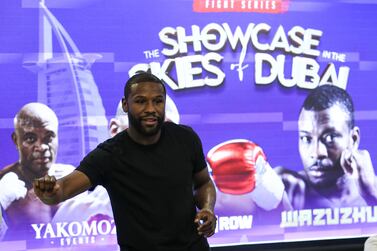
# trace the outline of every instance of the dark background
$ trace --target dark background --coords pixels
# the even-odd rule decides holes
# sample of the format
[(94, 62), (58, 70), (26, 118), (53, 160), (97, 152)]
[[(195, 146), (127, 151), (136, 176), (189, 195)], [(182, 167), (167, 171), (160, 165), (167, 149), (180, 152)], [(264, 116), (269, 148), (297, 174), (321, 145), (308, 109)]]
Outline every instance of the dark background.
[(278, 251), (276, 250), (283, 251), (363, 251), (364, 245), (366, 238), (354, 238), (350, 239), (325, 240), (317, 241), (294, 242), (286, 243), (261, 244), (251, 245), (233, 246), (227, 247), (216, 247), (212, 248), (212, 251)]

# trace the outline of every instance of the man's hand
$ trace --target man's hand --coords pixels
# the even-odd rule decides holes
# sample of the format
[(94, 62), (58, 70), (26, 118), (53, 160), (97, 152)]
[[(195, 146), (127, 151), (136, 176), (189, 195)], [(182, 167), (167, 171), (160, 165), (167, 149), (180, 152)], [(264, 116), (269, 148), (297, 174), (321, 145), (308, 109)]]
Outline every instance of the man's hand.
[(212, 236), (215, 232), (216, 224), (217, 220), (215, 215), (212, 210), (206, 209), (201, 209), (197, 214), (194, 221), (198, 226), (197, 230), (199, 235), (204, 235), (202, 236), (208, 237)]
[(1, 206), (5, 211), (13, 201), (21, 199), (26, 197), (27, 192), (27, 188), (25, 187), (25, 183), (18, 178), (17, 174), (13, 172), (8, 172), (10, 173), (5, 174), (0, 181), (0, 202)]
[(358, 180), (361, 189), (360, 194), (365, 195), (370, 198), (367, 199), (369, 200), (371, 199), (377, 202), (377, 186), (375, 174), (370, 155), (367, 150), (356, 150), (352, 151), (347, 149), (342, 152), (340, 163), (345, 173), (353, 178)]
[(35, 194), (40, 198), (40, 200), (46, 204), (51, 205), (59, 203), (58, 196), (59, 189), (60, 187), (56, 180), (57, 179), (53, 176), (45, 175), (45, 176), (39, 179), (35, 179), (33, 183), (33, 186)]

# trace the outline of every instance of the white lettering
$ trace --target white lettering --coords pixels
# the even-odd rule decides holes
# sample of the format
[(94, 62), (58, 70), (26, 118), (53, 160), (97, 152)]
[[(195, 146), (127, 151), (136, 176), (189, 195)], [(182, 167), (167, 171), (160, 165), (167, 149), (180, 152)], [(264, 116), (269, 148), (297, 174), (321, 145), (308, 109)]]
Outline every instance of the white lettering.
[(41, 239), (41, 231), (45, 224), (41, 223), (43, 224), (31, 224), (32, 227), (36, 233), (35, 236), (36, 239)]
[[(334, 65), (330, 63), (323, 71), (315, 59), (322, 53), (318, 49), (323, 32), (317, 29), (308, 28), (306, 29), (300, 26), (294, 26), (286, 31), (281, 24), (275, 29), (265, 23), (249, 23), (244, 31), (237, 25), (233, 31), (228, 23), (210, 23), (202, 27), (193, 24), (189, 29), (179, 26), (175, 27), (164, 27), (159, 33), (160, 40), (164, 46), (160, 53), (168, 57), (162, 62), (154, 62), (138, 64), (130, 69), (129, 76), (140, 70), (144, 71), (149, 70), (154, 74), (163, 79), (172, 90), (178, 90), (208, 86), (215, 87), (220, 85), (224, 82), (225, 74), (221, 69), (222, 57), (218, 52), (224, 50), (227, 45), (234, 51), (240, 49), (238, 62), (230, 64), (230, 69), (237, 71), (239, 80), (244, 81), (244, 71), (248, 68), (249, 64), (244, 64), (248, 49), (255, 49), (255, 85), (266, 85), (277, 81), (284, 87), (291, 88), (295, 86), (305, 89), (313, 89), (322, 84), (333, 84), (345, 89), (348, 81), (349, 67), (339, 67), (338, 72)], [(276, 7), (276, 3), (268, 1), (241, 1), (242, 5), (255, 8)], [(340, 62), (344, 62), (345, 54), (323, 51), (322, 57), (335, 58)], [(218, 5), (218, 1), (206, 1), (205, 5), (214, 8)], [(285, 54), (273, 56), (270, 52), (279, 51)], [(221, 2), (221, 6), (231, 6), (230, 2)], [(155, 51), (143, 51), (148, 54)], [(287, 64), (291, 64), (289, 68), (285, 69)], [(189, 55), (190, 47), (193, 54)]]
[(83, 231), (82, 235), (86, 236), (87, 235), (98, 235), (97, 228), (97, 221), (92, 221), (89, 226), (88, 222), (83, 222)]
[(341, 216), (342, 214), (340, 222), (342, 224), (351, 224), (352, 222), (352, 217), (351, 219), (352, 212), (352, 208), (348, 207), (346, 208), (341, 208), (340, 210)]
[(304, 226), (317, 226), (350, 224), (367, 223), (373, 223), (377, 222), (377, 206), (372, 207), (368, 206), (363, 207), (355, 207), (333, 208), (328, 208), (324, 209), (322, 208), (310, 210), (308, 209), (301, 210), (283, 211), (281, 214), (281, 221), (280, 225), (282, 228)]
[(73, 237), (79, 236), (82, 232), (82, 225), (78, 222), (71, 222), (68, 226), (68, 231), (70, 235), (71, 236), (75, 236)]
[(101, 220), (98, 224), (97, 229), (98, 227), (98, 233), (102, 235), (106, 235), (110, 233), (112, 228), (111, 227), (111, 223), (107, 220)]
[(233, 216), (225, 217), (227, 216), (218, 217), (218, 222), (216, 232), (221, 231), (237, 230), (242, 229), (250, 229), (252, 228), (253, 216), (251, 215), (245, 215), (241, 216)]

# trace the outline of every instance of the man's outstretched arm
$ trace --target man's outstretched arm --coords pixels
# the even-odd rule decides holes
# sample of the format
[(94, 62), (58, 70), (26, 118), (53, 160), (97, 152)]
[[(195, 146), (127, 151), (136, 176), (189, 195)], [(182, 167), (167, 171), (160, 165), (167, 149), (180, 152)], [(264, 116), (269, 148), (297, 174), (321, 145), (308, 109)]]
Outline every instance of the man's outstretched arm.
[(213, 236), (215, 230), (216, 224), (216, 217), (214, 213), (214, 208), (216, 200), (216, 191), (213, 183), (209, 175), (207, 167), (194, 175), (194, 194), (195, 198), (196, 206), (200, 209), (196, 216), (195, 221), (198, 226), (198, 233), (207, 237)]
[(73, 197), (87, 190), (91, 187), (91, 183), (88, 177), (84, 173), (75, 170), (68, 175), (58, 180), (53, 176), (47, 175), (41, 178), (34, 180), (33, 185), (34, 190), (35, 194), (39, 197), (42, 202), (49, 205), (54, 205)]

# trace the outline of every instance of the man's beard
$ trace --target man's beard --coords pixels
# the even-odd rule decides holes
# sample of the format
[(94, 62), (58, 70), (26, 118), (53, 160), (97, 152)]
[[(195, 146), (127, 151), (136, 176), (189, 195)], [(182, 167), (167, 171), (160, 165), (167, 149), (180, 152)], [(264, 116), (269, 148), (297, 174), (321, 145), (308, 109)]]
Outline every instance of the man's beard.
[(317, 169), (319, 171), (325, 171), (325, 177), (319, 179), (314, 177), (309, 176), (309, 178), (312, 182), (313, 187), (318, 187), (322, 189), (326, 188), (327, 187), (332, 187), (336, 184), (337, 180), (343, 176), (344, 174), (341, 167), (340, 160), (337, 160), (334, 162), (328, 159), (321, 159), (323, 160), (318, 160), (309, 167), (311, 168), (306, 168), (308, 172), (309, 171), (313, 169)]
[(157, 123), (156, 127), (152, 128), (149, 128), (143, 127), (142, 122), (141, 123), (142, 118), (137, 119), (137, 118), (133, 116), (129, 111), (128, 113), (128, 118), (130, 126), (132, 125), (133, 128), (140, 134), (148, 137), (156, 135), (160, 130), (164, 121), (164, 115), (161, 117), (156, 117), (157, 121)]

